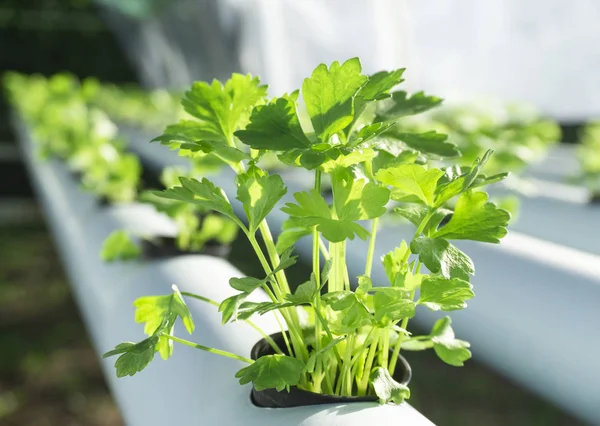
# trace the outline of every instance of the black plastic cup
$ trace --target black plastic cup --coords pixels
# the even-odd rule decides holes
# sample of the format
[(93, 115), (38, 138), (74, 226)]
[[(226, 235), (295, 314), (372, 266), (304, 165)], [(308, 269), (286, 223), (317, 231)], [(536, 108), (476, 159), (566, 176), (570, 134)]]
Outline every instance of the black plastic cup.
[[(286, 408), (302, 406), (328, 404), (344, 404), (358, 402), (378, 402), (378, 397), (373, 395), (361, 396), (340, 396), (315, 393), (292, 386), (289, 392), (285, 390), (279, 391), (273, 388), (258, 390), (253, 387), (251, 397), (254, 404), (260, 407), (269, 408)], [(405, 358), (399, 355), (398, 360), (393, 378), (398, 382), (405, 385), (409, 383), (412, 376), (412, 371), (410, 366)], [(275, 351), (265, 339), (261, 339), (254, 346), (251, 351), (251, 358), (255, 360), (262, 356), (275, 354)], [(269, 336), (282, 348), (285, 344), (282, 333), (280, 332)]]

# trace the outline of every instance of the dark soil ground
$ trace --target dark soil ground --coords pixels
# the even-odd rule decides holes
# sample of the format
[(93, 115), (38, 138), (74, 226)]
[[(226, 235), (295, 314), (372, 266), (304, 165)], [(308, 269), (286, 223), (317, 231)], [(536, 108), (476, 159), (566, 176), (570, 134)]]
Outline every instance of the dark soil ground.
[(105, 384), (98, 361), (92, 348), (85, 329), (70, 293), (66, 278), (48, 232), (43, 223), (39, 222), (31, 225), (21, 226), (0, 227), (0, 424), (4, 426), (120, 426), (123, 422)]

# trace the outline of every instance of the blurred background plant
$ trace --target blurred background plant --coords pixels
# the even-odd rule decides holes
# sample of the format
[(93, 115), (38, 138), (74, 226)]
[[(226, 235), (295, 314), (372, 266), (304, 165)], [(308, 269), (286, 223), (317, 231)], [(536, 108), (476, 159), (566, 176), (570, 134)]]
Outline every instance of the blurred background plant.
[(581, 145), (578, 149), (577, 154), (581, 168), (581, 173), (573, 179), (574, 182), (582, 184), (588, 188), (590, 195), (591, 202), (600, 202), (600, 121), (589, 122), (583, 129), (581, 136)]

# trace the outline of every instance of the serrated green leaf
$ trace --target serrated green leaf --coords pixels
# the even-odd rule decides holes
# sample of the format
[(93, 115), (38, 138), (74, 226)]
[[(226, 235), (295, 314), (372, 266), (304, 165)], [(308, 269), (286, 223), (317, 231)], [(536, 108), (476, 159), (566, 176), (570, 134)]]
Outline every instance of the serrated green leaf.
[(398, 275), (403, 274), (407, 271), (407, 264), (405, 260), (404, 260), (408, 252), (408, 247), (404, 241), (402, 241), (401, 246), (387, 253), (381, 258), (384, 268), (386, 274), (391, 285), (394, 286)]
[(231, 320), (232, 318), (237, 319), (238, 317), (238, 312), (241, 306), (249, 295), (249, 293), (243, 292), (236, 295), (228, 297), (221, 302), (219, 306), (218, 311), (222, 313), (222, 324), (225, 324)]
[(113, 356), (122, 354), (127, 352), (131, 347), (135, 345), (135, 343), (131, 342), (124, 342), (119, 344), (112, 350), (108, 351), (102, 355), (103, 360), (104, 359)]
[[(426, 206), (418, 204), (408, 204), (394, 209), (394, 212), (410, 221), (414, 225), (418, 227), (430, 212), (430, 208)], [(433, 232), (435, 232), (442, 221), (449, 215), (453, 213), (451, 210), (440, 208), (438, 208), (428, 222), (422, 233), (428, 236)]]
[(393, 186), (392, 199), (400, 201), (410, 201), (419, 200), (429, 206), (434, 206), (435, 191), (437, 182), (444, 172), (438, 169), (428, 169), (424, 166), (413, 164), (401, 164), (391, 169), (382, 169), (377, 172), (376, 177), (380, 182)]
[(286, 294), (285, 297), (286, 300), (296, 305), (307, 304), (311, 304), (314, 300), (319, 290), (316, 283), (314, 273), (311, 273), (311, 279), (299, 285), (296, 289), (293, 294)]
[(181, 294), (175, 285), (173, 288), (173, 294), (162, 296), (147, 296), (139, 298), (132, 304), (136, 307), (135, 318), (136, 322), (145, 324), (144, 328), (144, 332), (149, 335), (153, 335), (163, 326), (171, 327), (174, 323), (177, 317), (181, 318), (184, 325), (190, 335), (194, 330), (194, 325), (192, 317), (188, 308)]
[(177, 147), (181, 150), (187, 150), (195, 152), (201, 151), (207, 154), (213, 154), (221, 160), (230, 164), (249, 159), (249, 155), (230, 145), (228, 140), (221, 134), (215, 133), (214, 127), (206, 122), (190, 120), (181, 120), (179, 123), (167, 126), (163, 135), (156, 137), (151, 141), (157, 141), (172, 148)]
[(506, 228), (510, 219), (510, 214), (506, 211), (498, 208), (492, 203), (487, 202), (488, 198), (487, 194), (483, 192), (476, 192), (468, 191), (461, 194), (457, 201), (453, 216), (449, 222), (438, 230), (433, 235), (434, 238), (456, 239), (464, 239), (476, 241), (495, 243), (499, 243), (501, 238), (505, 236), (507, 232)]
[(369, 76), (367, 82), (356, 95), (354, 103), (355, 107), (355, 120), (364, 110), (366, 105), (370, 102), (384, 99), (390, 97), (389, 92), (392, 89), (403, 81), (402, 76), (405, 70), (404, 68), (391, 71), (381, 71)]
[(241, 292), (247, 293), (251, 293), (256, 289), (260, 287), (265, 283), (264, 279), (262, 280), (257, 278), (251, 277), (244, 277), (238, 278), (234, 277), (229, 279), (229, 285), (234, 289)]
[(239, 220), (233, 211), (233, 209), (222, 189), (215, 186), (212, 182), (205, 178), (200, 181), (183, 177), (180, 177), (181, 186), (170, 188), (163, 191), (151, 191), (152, 194), (159, 197), (195, 204), (207, 209), (219, 212), (232, 219), (236, 223), (240, 224)]
[(255, 314), (263, 315), (274, 310), (279, 310), (297, 305), (291, 302), (282, 303), (272, 302), (256, 302), (244, 301), (239, 307), (236, 317), (237, 320), (245, 320), (249, 318)]
[(381, 216), (387, 212), (386, 206), (389, 200), (390, 194), (389, 190), (373, 182), (368, 182), (364, 179), (356, 179), (352, 176), (333, 175), (332, 180), (332, 189), (336, 212), (339, 219), (343, 221), (352, 221), (372, 219)]
[(365, 143), (379, 136), (391, 128), (394, 123), (388, 123), (378, 122), (367, 125), (363, 127), (357, 132), (353, 134), (346, 145), (346, 146), (351, 147), (357, 146)]
[(242, 385), (252, 382), (255, 388), (260, 391), (265, 389), (274, 388), (279, 391), (295, 386), (299, 383), (305, 364), (300, 360), (286, 355), (275, 354), (260, 357), (252, 364), (239, 370), (235, 376)]
[(248, 145), (254, 149), (266, 149), (274, 151), (288, 151), (294, 149), (308, 149), (312, 144), (303, 131), (297, 115), (295, 101), (287, 97), (273, 98), (268, 104), (259, 106), (253, 109), (249, 123), (244, 130), (237, 131), (235, 134), (244, 144)]
[(121, 354), (115, 363), (116, 373), (117, 377), (132, 376), (141, 371), (153, 360), (158, 341), (158, 336), (152, 336), (138, 343), (127, 342), (119, 344), (115, 349), (104, 354), (103, 358), (109, 357), (114, 355)]
[(348, 154), (342, 154), (334, 159), (329, 159), (320, 164), (321, 170), (325, 173), (333, 174), (339, 171), (345, 171), (354, 165), (364, 163), (374, 158), (375, 152), (369, 148), (356, 148)]
[(293, 217), (298, 218), (301, 224), (309, 228), (315, 226), (329, 242), (340, 242), (349, 239), (353, 240), (355, 236), (365, 240), (369, 235), (368, 231), (358, 224), (351, 221), (340, 220), (332, 218), (331, 212), (324, 199), (317, 191), (314, 190), (309, 193), (305, 192), (296, 193), (294, 196), (298, 204), (287, 203), (281, 210)]
[(399, 151), (397, 155), (395, 155), (389, 152), (387, 147), (381, 147), (379, 144), (376, 150), (377, 154), (372, 163), (372, 168), (375, 173), (383, 169), (387, 169), (396, 167), (400, 164), (407, 163), (411, 164), (417, 162), (419, 158), (419, 153), (415, 151)]
[(365, 275), (361, 275), (357, 277), (358, 285), (358, 286), (355, 292), (358, 296), (363, 296), (368, 294), (369, 292), (373, 287), (373, 286), (371, 278)]
[(474, 187), (477, 182), (484, 184), (486, 182), (478, 179), (482, 169), (490, 157), (493, 151), (489, 149), (481, 159), (477, 158), (470, 169), (464, 170), (457, 166), (446, 169), (444, 176), (439, 180), (436, 192), (435, 207), (440, 206), (448, 200), (455, 196), (463, 193)]
[(274, 274), (282, 270), (286, 269), (295, 264), (296, 264), (298, 256), (293, 254), (293, 247), (291, 247), (280, 253), (279, 264), (273, 269), (272, 274)]
[(363, 303), (359, 299), (354, 292), (348, 291), (338, 291), (328, 293), (323, 296), (322, 300), (334, 310), (343, 313), (342, 324), (347, 327), (354, 329), (369, 322), (370, 320), (370, 313)]
[(394, 137), (401, 141), (407, 146), (424, 154), (446, 159), (460, 156), (460, 152), (454, 144), (447, 142), (448, 136), (434, 131), (429, 131), (424, 133), (394, 133), (387, 135), (390, 137)]
[(413, 274), (407, 263), (404, 259), (408, 256), (409, 250), (405, 241), (402, 241), (401, 246), (388, 253), (382, 257), (382, 261), (385, 272), (392, 287), (400, 289), (403, 291), (412, 291), (417, 289), (421, 284), (424, 275), (420, 274)]
[(136, 243), (132, 241), (128, 233), (123, 230), (118, 230), (111, 233), (105, 240), (103, 244), (100, 256), (103, 261), (110, 262), (117, 260), (128, 260), (138, 258), (141, 254), (141, 250)]
[(420, 237), (413, 240), (410, 245), (411, 251), (415, 254), (419, 255), (419, 260), (433, 273), (440, 273), (443, 277), (448, 279), (455, 278), (460, 278), (467, 281), (470, 279), (470, 275), (474, 275), (475, 271), (474, 265), (471, 259), (464, 253), (446, 240), (441, 238), (434, 238)]
[(431, 276), (426, 278), (422, 281), (418, 303), (426, 306), (433, 311), (443, 310), (444, 311), (450, 311), (462, 309), (467, 306), (465, 301), (474, 297), (471, 284), (467, 281), (458, 278), (448, 279), (441, 277), (435, 277)]
[(379, 287), (375, 293), (373, 300), (373, 305), (375, 313), (375, 321), (384, 326), (400, 320), (404, 318), (412, 318), (415, 314), (415, 302), (410, 299), (406, 291), (403, 289), (392, 287)]
[(400, 404), (405, 400), (410, 398), (410, 389), (405, 385), (394, 380), (387, 369), (382, 367), (376, 367), (371, 374), (371, 382), (376, 394), (379, 398), (380, 403), (384, 404), (391, 402), (395, 404)]
[(294, 217), (290, 217), (284, 221), (281, 232), (277, 238), (276, 247), (277, 252), (280, 254), (292, 247), (302, 238), (311, 234), (311, 229), (302, 224), (302, 221), (298, 218)]
[(270, 176), (262, 176), (258, 177), (252, 176), (247, 176), (238, 188), (237, 195), (237, 199), (242, 202), (245, 211), (249, 220), (249, 228), (250, 232), (255, 233), (261, 223), (275, 206), (280, 199), (286, 194), (287, 190), (279, 174)]
[(431, 337), (434, 347), (436, 353), (440, 359), (448, 364), (455, 366), (463, 366), (465, 361), (471, 358), (471, 352), (467, 349), (470, 347), (470, 343), (455, 338), (455, 334), (451, 327), (451, 321), (448, 316), (437, 321), (432, 330)]
[(434, 96), (428, 96), (423, 93), (425, 92), (417, 92), (410, 96), (404, 91), (399, 91), (391, 93), (391, 99), (385, 101), (378, 105), (377, 115), (383, 119), (388, 120), (393, 120), (405, 116), (418, 114), (424, 112), (441, 104), (442, 99)]
[(361, 74), (362, 67), (358, 58), (352, 58), (340, 65), (338, 61), (333, 62), (329, 68), (324, 64), (320, 64), (313, 72), (310, 78), (305, 79), (302, 88), (302, 92), (305, 104), (316, 134), (321, 141), (327, 143), (331, 136), (343, 130), (354, 120), (354, 99), (360, 88), (368, 81), (367, 77)]
[(250, 75), (234, 74), (224, 85), (215, 79), (210, 85), (205, 82), (195, 82), (191, 90), (186, 92), (182, 104), (186, 112), (203, 121), (203, 130), (214, 136), (208, 140), (220, 140), (229, 145), (235, 131), (246, 124), (252, 107), (261, 102), (266, 95), (266, 86), (260, 84), (259, 79)]

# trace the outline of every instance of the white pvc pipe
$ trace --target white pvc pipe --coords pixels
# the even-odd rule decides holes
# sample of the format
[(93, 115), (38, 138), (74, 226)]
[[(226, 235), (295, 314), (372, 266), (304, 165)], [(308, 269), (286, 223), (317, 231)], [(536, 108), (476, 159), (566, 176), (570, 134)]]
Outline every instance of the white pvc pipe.
[[(64, 167), (51, 161), (43, 163), (36, 161), (26, 131), (19, 127), (24, 155), (36, 189), (68, 273), (75, 296), (97, 351), (100, 355), (121, 342), (143, 338), (143, 326), (134, 323), (132, 301), (143, 295), (168, 294), (174, 282), (183, 291), (195, 292), (219, 301), (231, 295), (233, 291), (228, 285), (229, 278), (243, 275), (223, 259), (199, 255), (188, 255), (160, 261), (104, 264), (98, 254), (104, 238), (115, 228), (151, 227), (156, 217), (138, 209), (135, 214), (123, 213), (128, 207), (98, 208), (92, 196), (80, 191)], [(242, 363), (176, 344), (173, 358), (168, 361), (156, 360), (135, 377), (117, 379), (113, 367), (114, 359), (104, 360), (102, 366), (109, 385), (121, 409), (126, 424), (136, 426), (178, 424), (237, 425), (259, 426), (270, 425), (363, 425), (369, 422), (424, 426), (433, 424), (406, 403), (398, 406), (363, 403), (301, 407), (286, 409), (268, 409), (255, 407), (250, 400), (250, 385), (240, 386), (234, 376)], [(220, 316), (214, 307), (191, 299), (188, 303), (196, 324), (196, 331), (189, 340), (248, 356), (251, 348), (260, 338), (259, 334), (242, 323), (222, 326)], [(268, 333), (277, 331), (274, 320), (268, 316), (257, 318), (257, 323)], [(176, 327), (176, 334), (182, 336), (185, 332), (182, 327)]]

